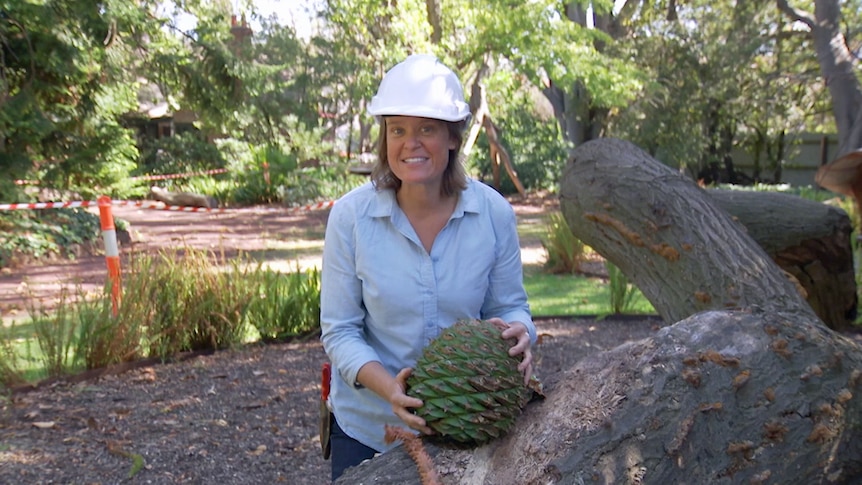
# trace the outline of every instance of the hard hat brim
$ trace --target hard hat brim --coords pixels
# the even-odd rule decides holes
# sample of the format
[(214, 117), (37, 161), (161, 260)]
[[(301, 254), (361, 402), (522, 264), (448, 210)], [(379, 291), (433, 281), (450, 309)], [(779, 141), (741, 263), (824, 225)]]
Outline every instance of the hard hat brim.
[(417, 106), (393, 106), (377, 109), (369, 108), (368, 113), (373, 116), (377, 117), (390, 116), (410, 116), (434, 119), (451, 122), (455, 122), (462, 121), (470, 117), (469, 108), (465, 104), (464, 108), (452, 113), (444, 113), (439, 110), (433, 109), (429, 109)]

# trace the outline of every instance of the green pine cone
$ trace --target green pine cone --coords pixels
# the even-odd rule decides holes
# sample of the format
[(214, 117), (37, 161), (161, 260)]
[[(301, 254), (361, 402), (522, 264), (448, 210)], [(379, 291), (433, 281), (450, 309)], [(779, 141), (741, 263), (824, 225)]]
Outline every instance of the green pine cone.
[(503, 340), (500, 336), (501, 330), (490, 322), (479, 320), (460, 320), (446, 329), (426, 347), (407, 381), (407, 394), (422, 400), (425, 404), (414, 412), (424, 419), (429, 427), (438, 433), (465, 444), (481, 444), (504, 435), (511, 427), (530, 397), (530, 391), (523, 383), (523, 377), (517, 368), (522, 356), (509, 356), (508, 351), (515, 343), (514, 339)]

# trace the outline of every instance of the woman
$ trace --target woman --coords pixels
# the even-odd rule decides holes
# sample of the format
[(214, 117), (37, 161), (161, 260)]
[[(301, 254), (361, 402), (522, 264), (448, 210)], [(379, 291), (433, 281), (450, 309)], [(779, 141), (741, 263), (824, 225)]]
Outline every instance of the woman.
[(333, 366), (330, 400), (334, 417), (330, 439), (333, 482), (345, 469), (394, 446), (384, 444), (384, 425), (406, 425), (425, 434), (431, 433), (424, 420), (410, 412), (424, 403), (405, 394), (405, 382), (424, 347), (444, 329), (461, 318), (499, 319), (509, 326), (500, 337), (518, 339), (509, 354), (524, 355), (519, 367), (526, 380), (532, 373), (531, 345), (537, 339), (522, 281), (522, 270), (515, 215), (509, 203), (490, 187), (468, 178), (458, 156), (470, 112), (457, 76), (431, 55), (412, 55), (386, 73), (368, 111), (379, 120), (378, 159), (370, 182), (343, 196), (331, 211), (326, 229), (322, 271), (321, 306), (322, 342)]

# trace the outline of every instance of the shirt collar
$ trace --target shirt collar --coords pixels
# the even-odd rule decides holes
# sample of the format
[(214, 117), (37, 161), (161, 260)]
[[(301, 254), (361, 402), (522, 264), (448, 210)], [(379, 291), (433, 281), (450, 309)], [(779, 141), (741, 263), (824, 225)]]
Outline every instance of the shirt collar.
[[(466, 188), (461, 193), (456, 207), (451, 218), (457, 218), (462, 217), (466, 213), (480, 213), (480, 202), (477, 187), (475, 187), (476, 181), (468, 179)], [(383, 190), (375, 191), (375, 195), (369, 208), (369, 213), (371, 217), (390, 217), (394, 214), (397, 203), (394, 189)]]

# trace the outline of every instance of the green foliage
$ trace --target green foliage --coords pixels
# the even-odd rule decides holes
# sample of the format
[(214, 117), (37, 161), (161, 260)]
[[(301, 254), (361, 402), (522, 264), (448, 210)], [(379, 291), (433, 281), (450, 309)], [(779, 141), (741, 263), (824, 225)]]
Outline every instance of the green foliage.
[(13, 266), (17, 260), (33, 258), (39, 259), (51, 256), (61, 256), (73, 259), (80, 251), (87, 252), (101, 237), (101, 227), (98, 216), (80, 208), (28, 210), (0, 212), (0, 267)]
[(320, 272), (315, 268), (306, 272), (296, 271), (285, 275), (280, 273), (268, 270), (257, 273), (259, 289), (248, 310), (248, 320), (252, 322), (264, 342), (282, 340), (299, 336), (305, 336), (320, 330)]
[[(16, 323), (0, 326), (0, 384), (11, 386), (31, 378), (68, 374), (84, 368), (93, 369), (147, 357), (157, 357), (167, 360), (184, 351), (225, 349), (247, 342), (254, 333), (266, 341), (309, 335), (319, 331), (320, 274), (318, 269), (284, 275), (266, 268), (244, 256), (230, 258), (207, 251), (184, 248), (155, 254), (133, 256), (124, 269), (122, 282), (123, 294), (115, 316), (108, 281), (103, 292), (95, 296), (86, 294), (79, 289), (74, 293), (65, 292), (55, 310), (39, 307), (32, 298), (28, 306), (32, 320), (26, 325)], [(33, 373), (25, 369), (27, 362), (35, 362), (41, 372)], [(35, 341), (35, 349), (31, 348), (31, 339)]]
[(548, 225), (547, 234), (542, 243), (548, 255), (545, 268), (549, 273), (565, 273), (572, 274), (577, 272), (580, 264), (585, 260), (588, 247), (572, 233), (562, 213), (556, 212), (548, 215)]
[(252, 149), (253, 157), (250, 163), (240, 168), (237, 178), (237, 184), (229, 197), (231, 201), (244, 205), (282, 202), (283, 187), (293, 185), (297, 178), (298, 161), (296, 156), (288, 154), (273, 146), (264, 146), (256, 149)]
[[(255, 147), (272, 147), (304, 168), (322, 166), (334, 169), (336, 147), (352, 155), (370, 150), (374, 124), (365, 109), (384, 71), (411, 52), (433, 52), (462, 76), (467, 94), (476, 79), (487, 88), (490, 109), (522, 182), (529, 188), (553, 188), (570, 147), (566, 142), (608, 135), (629, 139), (666, 163), (683, 168), (713, 167), (732, 148), (743, 148), (764, 158), (760, 168), (780, 170), (780, 144), (785, 131), (834, 128), (828, 116), (828, 95), (806, 35), (788, 35), (793, 26), (763, 2), (686, 2), (674, 7), (678, 20), (668, 20), (667, 5), (629, 2), (611, 16), (612, 1), (593, 1), (596, 26), (586, 26), (586, 2), (515, 2), (496, 0), (434, 2), (435, 12), (423, 1), (333, 0), (319, 3), (323, 27), (307, 42), (292, 29), (265, 18), (249, 39), (237, 40), (232, 35), (229, 17), (234, 7), (225, 2), (148, 2), (53, 0), (49, 2), (4, 2), (0, 30), (0, 167), (8, 177), (0, 181), (0, 199), (20, 201), (11, 178), (39, 178), (49, 188), (74, 190), (86, 198), (104, 193), (120, 198), (146, 195), (128, 174), (185, 172), (196, 167), (247, 166), (201, 142), (179, 138), (151, 145), (137, 140), (125, 124), (148, 99), (141, 86), (156, 86), (169, 111), (190, 110), (203, 140), (227, 136)], [(213, 182), (167, 181), (166, 188), (199, 191), (223, 200), (301, 204), (330, 191), (311, 180), (332, 172), (312, 172), (299, 176), (287, 169), (284, 182), (263, 184), (259, 165), (235, 172), (246, 187), (235, 192), (222, 177)], [(490, 175), (487, 143), (481, 139), (473, 161), (483, 179)], [(855, 1), (841, 7), (849, 25), (859, 17)], [(191, 30), (181, 31), (176, 21), (180, 15), (196, 19)], [(503, 192), (513, 192), (512, 182), (503, 175)]]
[[(218, 148), (200, 137), (196, 132), (184, 132), (175, 136), (154, 140), (146, 144), (142, 153), (142, 163), (139, 169), (140, 174), (156, 175), (163, 174), (194, 173), (214, 169), (224, 168), (227, 164), (224, 157)], [(170, 189), (174, 179), (164, 181)]]
[[(73, 304), (78, 326), (78, 336), (75, 349), (77, 358), (87, 369), (100, 368), (123, 362), (131, 361), (145, 356), (141, 349), (141, 339), (146, 329), (144, 325), (145, 321), (137, 319), (136, 304), (139, 300), (131, 297), (129, 304), (121, 304), (116, 318), (113, 313), (113, 304), (109, 296), (111, 281), (106, 284), (101, 298), (87, 298), (87, 295), (80, 295)], [(127, 285), (126, 291), (133, 289), (137, 281), (133, 279)]]
[[(519, 81), (512, 73), (498, 72), (487, 80), (488, 100), (501, 142), (508, 153), (520, 181), (527, 190), (551, 189), (556, 188), (561, 171), (560, 167), (567, 161), (569, 144), (561, 134), (559, 127), (541, 93)], [(470, 159), (483, 180), (492, 179), (492, 164), (487, 136), (480, 136)], [(504, 168), (500, 166), (501, 182), (500, 191), (507, 194), (516, 193), (516, 187)]]
[(637, 290), (629, 281), (619, 268), (609, 261), (605, 261), (605, 265), (608, 275), (609, 303), (609, 309), (611, 314), (620, 314), (629, 312), (633, 307), (634, 302)]
[(323, 133), (318, 130), (306, 130), (297, 122), (291, 139), (284, 148), (274, 145), (241, 148), (237, 143), (224, 144), (223, 148), (231, 152), (237, 161), (231, 165), (231, 171), (235, 173), (232, 186), (225, 195), (225, 200), (238, 205), (278, 203), (289, 206), (302, 206), (316, 201), (336, 199), (363, 181), (349, 174), (346, 163), (332, 156), (331, 146), (322, 140)]
[[(110, 90), (110, 86), (123, 77), (125, 70), (113, 68), (125, 62), (116, 54), (122, 45), (113, 43), (119, 25), (128, 26), (125, 21), (134, 9), (123, 8), (122, 2), (93, 3), (74, 0), (59, 0), (50, 2), (4, 2), (0, 19), (0, 71), (5, 82), (0, 87), (0, 169), (11, 178), (40, 178), (52, 188), (74, 190), (87, 196), (97, 187), (109, 185), (125, 176), (134, 157), (134, 147), (131, 137), (119, 125), (113, 115), (122, 107), (129, 108), (134, 99), (128, 90)], [(118, 50), (109, 52), (111, 46)], [(5, 189), (0, 196), (7, 196)]]
[(581, 6), (545, 0), (534, 2), (511, 2), (503, 0), (487, 0), (479, 2), (471, 2), (469, 7), (463, 7), (467, 14), (454, 21), (465, 35), (464, 45), (452, 50), (454, 57), (480, 59), (487, 53), (497, 56), (506, 64), (525, 77), (532, 86), (543, 87), (550, 81), (560, 90), (573, 91), (573, 100), (595, 108), (604, 107), (625, 106), (642, 89), (636, 65), (623, 59), (603, 55), (597, 47), (612, 41), (607, 33), (569, 20), (567, 12)]
[(785, 141), (788, 132), (808, 130), (825, 131), (830, 125), (821, 114), (830, 111), (809, 36), (801, 35), (773, 6), (763, 2), (717, 2), (698, 0), (675, 6), (673, 20), (668, 18), (668, 9), (655, 5), (628, 3), (628, 34), (619, 38), (607, 51), (610, 56), (624, 58), (647, 74), (651, 81), (643, 86), (632, 103), (611, 113), (608, 125), (608, 135), (629, 140), (668, 165), (685, 170), (693, 177), (714, 180), (716, 176), (727, 176), (725, 170), (734, 150), (744, 150), (755, 159), (754, 179), (779, 177), (781, 163), (791, 149)]
[[(143, 262), (149, 271), (135, 276), (149, 279), (148, 283), (134, 282), (137, 287), (152, 285), (146, 294), (124, 294), (124, 306), (130, 304), (127, 300), (139, 298), (145, 301), (132, 303), (137, 309), (143, 304), (153, 309), (141, 323), (147, 327), (148, 354), (165, 359), (180, 352), (187, 351), (228, 348), (239, 344), (245, 336), (244, 323), (245, 312), (251, 297), (248, 287), (248, 270), (239, 259), (230, 260), (228, 270), (220, 271), (216, 265), (215, 255), (205, 251), (186, 248), (182, 250), (164, 251), (152, 262)], [(229, 263), (222, 259), (220, 263)]]
[(24, 357), (19, 351), (19, 345), (15, 344), (25, 340), (18, 336), (17, 323), (14, 321), (8, 324), (0, 324), (0, 391), (4, 386), (9, 388), (27, 382), (26, 374), (23, 368), (22, 363)]
[(40, 350), (43, 367), (50, 378), (71, 373), (76, 369), (75, 336), (77, 329), (76, 315), (69, 304), (69, 296), (65, 288), (61, 294), (59, 304), (55, 313), (51, 314), (43, 308), (37, 308), (31, 303), (29, 309), (37, 342)]

